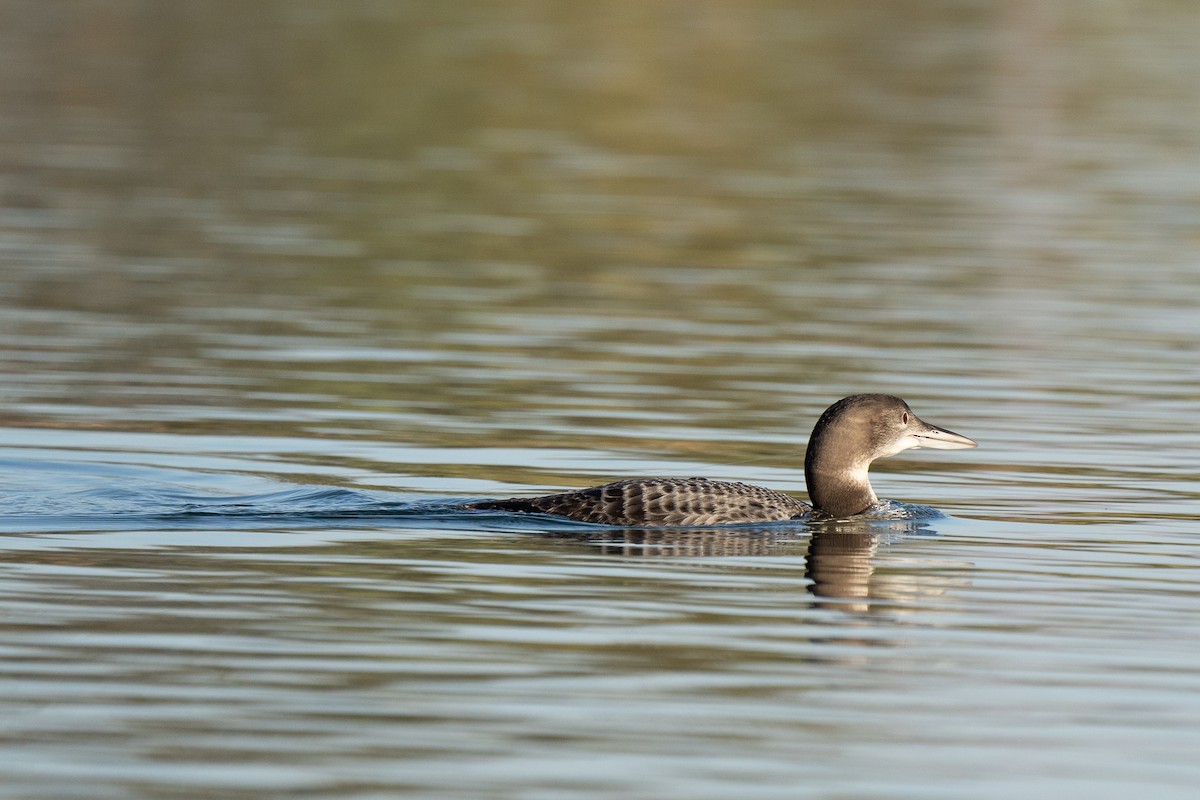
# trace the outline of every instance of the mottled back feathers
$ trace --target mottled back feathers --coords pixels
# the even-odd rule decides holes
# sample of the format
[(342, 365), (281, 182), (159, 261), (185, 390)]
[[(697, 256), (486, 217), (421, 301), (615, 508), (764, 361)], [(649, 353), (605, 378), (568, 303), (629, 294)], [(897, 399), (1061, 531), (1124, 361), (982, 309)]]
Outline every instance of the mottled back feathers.
[(467, 506), (474, 509), (538, 512), (566, 517), (578, 521), (618, 526), (697, 526), (775, 521), (803, 517), (812, 510), (808, 505), (778, 491), (742, 483), (718, 481), (701, 478), (652, 478), (625, 480), (587, 489), (537, 497), (478, 502)]

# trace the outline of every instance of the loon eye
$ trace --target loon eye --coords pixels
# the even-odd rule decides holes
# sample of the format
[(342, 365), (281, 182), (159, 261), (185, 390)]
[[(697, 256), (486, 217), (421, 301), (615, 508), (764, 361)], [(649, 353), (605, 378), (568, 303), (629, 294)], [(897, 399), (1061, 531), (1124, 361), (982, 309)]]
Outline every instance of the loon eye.
[(909, 416), (908, 412), (904, 412), (902, 416), (902, 424), (907, 425), (909, 420)]

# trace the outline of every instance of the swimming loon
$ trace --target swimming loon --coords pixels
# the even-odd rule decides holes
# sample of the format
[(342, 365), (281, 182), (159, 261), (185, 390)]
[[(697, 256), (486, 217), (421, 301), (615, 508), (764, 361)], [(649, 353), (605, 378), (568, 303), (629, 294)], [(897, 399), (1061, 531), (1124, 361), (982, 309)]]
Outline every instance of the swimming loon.
[(963, 449), (977, 446), (974, 440), (921, 421), (901, 398), (883, 394), (857, 394), (837, 401), (820, 416), (810, 437), (805, 460), (805, 477), (812, 506), (779, 491), (737, 482), (718, 481), (702, 478), (653, 478), (625, 480), (591, 488), (544, 496), (476, 502), (465, 506), (473, 509), (544, 513), (586, 522), (617, 526), (700, 526), (796, 519), (815, 514), (838, 519), (863, 513), (879, 502), (867, 478), (871, 462), (912, 448)]

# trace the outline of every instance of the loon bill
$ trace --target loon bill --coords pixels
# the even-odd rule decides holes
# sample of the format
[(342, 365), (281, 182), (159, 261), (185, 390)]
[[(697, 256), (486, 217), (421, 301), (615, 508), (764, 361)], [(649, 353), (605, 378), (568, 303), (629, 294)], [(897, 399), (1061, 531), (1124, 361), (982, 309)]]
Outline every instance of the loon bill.
[(963, 449), (975, 447), (976, 441), (920, 420), (902, 398), (883, 394), (858, 394), (837, 401), (821, 415), (810, 436), (805, 461), (805, 475), (811, 506), (779, 491), (743, 483), (694, 478), (653, 478), (624, 480), (592, 488), (530, 498), (516, 498), (469, 503), (466, 508), (551, 514), (585, 522), (617, 526), (697, 526), (764, 522), (803, 518), (815, 514), (840, 519), (865, 512), (879, 503), (867, 476), (872, 461), (911, 449)]

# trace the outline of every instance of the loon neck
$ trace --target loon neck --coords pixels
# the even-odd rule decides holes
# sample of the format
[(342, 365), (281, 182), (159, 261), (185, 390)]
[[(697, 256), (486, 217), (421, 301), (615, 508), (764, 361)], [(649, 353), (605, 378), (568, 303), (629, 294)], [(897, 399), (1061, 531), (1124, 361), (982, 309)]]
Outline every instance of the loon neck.
[(848, 424), (835, 419), (839, 404), (835, 404), (819, 420), (812, 433), (805, 456), (805, 477), (810, 500), (815, 511), (838, 518), (852, 516), (868, 509), (879, 502), (868, 480), (869, 468), (877, 453), (870, 440), (869, 432), (860, 425)]
[(805, 475), (809, 498), (815, 510), (836, 518), (848, 517), (864, 512), (879, 502), (868, 480), (869, 461), (860, 465), (827, 467), (821, 464), (821, 459), (806, 459)]

